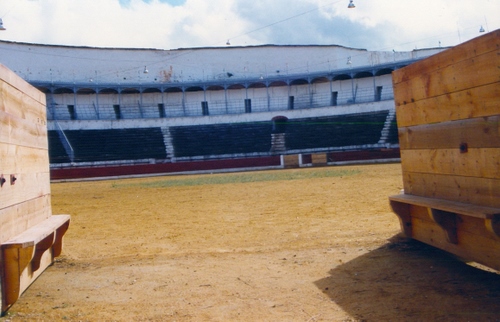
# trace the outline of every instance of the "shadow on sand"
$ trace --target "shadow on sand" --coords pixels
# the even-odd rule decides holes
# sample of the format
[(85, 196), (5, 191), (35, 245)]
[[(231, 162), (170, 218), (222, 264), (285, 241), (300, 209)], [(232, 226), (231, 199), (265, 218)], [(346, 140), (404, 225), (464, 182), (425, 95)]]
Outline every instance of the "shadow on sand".
[(357, 321), (500, 321), (500, 276), (498, 272), (485, 270), (473, 267), (440, 250), (416, 241), (395, 236), (386, 245), (348, 262), (337, 266), (329, 272), (329, 276), (315, 282), (316, 286)]

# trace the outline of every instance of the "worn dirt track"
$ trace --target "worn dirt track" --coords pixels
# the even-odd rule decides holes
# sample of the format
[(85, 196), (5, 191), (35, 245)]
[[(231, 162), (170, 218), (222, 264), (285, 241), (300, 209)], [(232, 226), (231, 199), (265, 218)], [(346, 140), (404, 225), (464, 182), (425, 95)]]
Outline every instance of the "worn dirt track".
[(72, 214), (72, 222), (66, 235), (63, 254), (23, 295), (0, 322), (13, 321), (500, 321), (500, 276), (496, 272), (471, 266), (431, 247), (400, 237), (397, 217), (390, 211), (387, 196), (399, 193), (402, 188), (400, 164), (371, 165), (265, 171), (241, 173), (157, 177), (101, 181), (54, 183), (52, 187), (53, 212)]

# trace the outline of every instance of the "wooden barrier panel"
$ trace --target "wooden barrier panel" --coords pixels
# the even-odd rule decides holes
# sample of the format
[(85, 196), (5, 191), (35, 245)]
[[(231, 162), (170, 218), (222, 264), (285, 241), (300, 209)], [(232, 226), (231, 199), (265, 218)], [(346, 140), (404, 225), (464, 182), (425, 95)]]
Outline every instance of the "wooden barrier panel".
[(322, 166), (327, 165), (327, 154), (325, 153), (316, 153), (311, 155), (312, 161), (312, 165), (315, 166)]
[[(500, 257), (496, 256), (500, 247), (499, 223), (500, 219), (500, 29), (393, 72), (393, 80), (403, 176), (404, 196), (390, 196), (392, 208), (401, 220), (402, 230), (406, 235), (464, 257), (500, 270)], [(486, 208), (491, 215), (488, 219), (481, 215)], [(451, 203), (456, 203), (456, 207), (446, 208)], [(497, 233), (486, 234), (486, 230)]]
[(498, 115), (498, 105), (500, 98), (500, 73), (498, 69), (500, 62), (499, 48), (500, 30), (497, 30), (470, 41), (393, 72), (394, 93), (398, 126), (402, 127), (494, 115)]
[(45, 95), (27, 83), (5, 67), (0, 64), (0, 235), (1, 313), (5, 312), (17, 299), (20, 295), (53, 261), (60, 254), (62, 247), (62, 238), (68, 227), (70, 219), (68, 215), (52, 216), (50, 200), (50, 180), (46, 118)]
[(282, 156), (283, 160), (283, 167), (286, 168), (295, 168), (299, 167), (299, 155), (295, 154), (291, 155), (284, 155)]

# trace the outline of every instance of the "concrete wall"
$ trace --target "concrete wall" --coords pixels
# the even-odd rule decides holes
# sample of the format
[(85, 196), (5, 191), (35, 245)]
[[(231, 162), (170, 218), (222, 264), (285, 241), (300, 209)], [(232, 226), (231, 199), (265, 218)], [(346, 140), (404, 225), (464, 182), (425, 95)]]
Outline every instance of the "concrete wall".
[[(74, 106), (77, 119), (117, 119), (112, 106), (119, 105), (122, 112), (122, 118), (128, 119), (135, 118), (156, 118), (160, 117), (158, 105), (163, 104), (165, 111), (165, 117), (203, 116), (202, 107), (202, 102), (207, 102), (209, 115), (234, 114), (240, 114), (245, 113), (245, 99), (251, 99), (252, 113), (287, 110), (291, 108), (300, 109), (323, 107), (332, 105), (332, 93), (336, 92), (335, 105), (340, 105), (369, 102), (392, 99), (393, 95), (390, 73), (385, 75), (356, 79), (328, 81), (317, 83), (298, 85), (273, 86), (260, 88), (224, 89), (179, 92), (127, 93), (95, 93), (91, 94), (63, 93), (48, 94), (49, 98), (49, 120), (65, 120), (72, 119), (67, 106)], [(289, 102), (289, 97), (293, 97), (293, 106)], [(378, 89), (382, 90), (376, 99)]]
[(139, 128), (146, 128), (168, 126), (184, 126), (195, 125), (218, 124), (245, 122), (252, 122), (269, 121), (274, 117), (278, 115), (283, 115), (290, 119), (316, 117), (319, 115), (324, 116), (328, 116), (360, 113), (387, 110), (394, 110), (393, 101), (382, 101), (375, 102), (342, 106), (317, 108), (313, 109), (287, 110), (277, 112), (248, 113), (236, 115), (232, 114), (211, 116), (185, 117), (162, 118), (148, 119), (126, 119), (118, 120), (114, 119), (108, 120), (61, 120), (56, 123), (52, 122), (48, 123), (48, 130), (57, 130), (59, 126), (63, 130), (79, 130), (102, 129)]
[(77, 83), (101, 84), (105, 83), (122, 84), (171, 83), (187, 83), (197, 81), (211, 81), (218, 82), (228, 79), (271, 78), (271, 77), (339, 70), (367, 66), (373, 66), (425, 57), (440, 52), (442, 48), (415, 50), (410, 52), (370, 51), (333, 45), (317, 46), (312, 45), (296, 46), (277, 46), (271, 45), (240, 47), (189, 48), (172, 50), (76, 47), (31, 44), (0, 41), (0, 55), (2, 63), (28, 81), (47, 81), (72, 84)]

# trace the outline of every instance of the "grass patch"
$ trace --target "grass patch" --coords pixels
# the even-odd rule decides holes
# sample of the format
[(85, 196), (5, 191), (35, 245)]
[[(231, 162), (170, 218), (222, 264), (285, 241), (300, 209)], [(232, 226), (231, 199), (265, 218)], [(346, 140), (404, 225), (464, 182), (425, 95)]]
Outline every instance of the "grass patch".
[(114, 188), (125, 187), (159, 188), (166, 187), (193, 186), (205, 185), (228, 184), (258, 182), (275, 181), (298, 180), (332, 177), (342, 177), (355, 175), (362, 172), (359, 170), (345, 170), (323, 169), (321, 170), (284, 171), (262, 172), (254, 172), (208, 175), (187, 176), (184, 178), (176, 178), (137, 183), (125, 184), (113, 184)]

